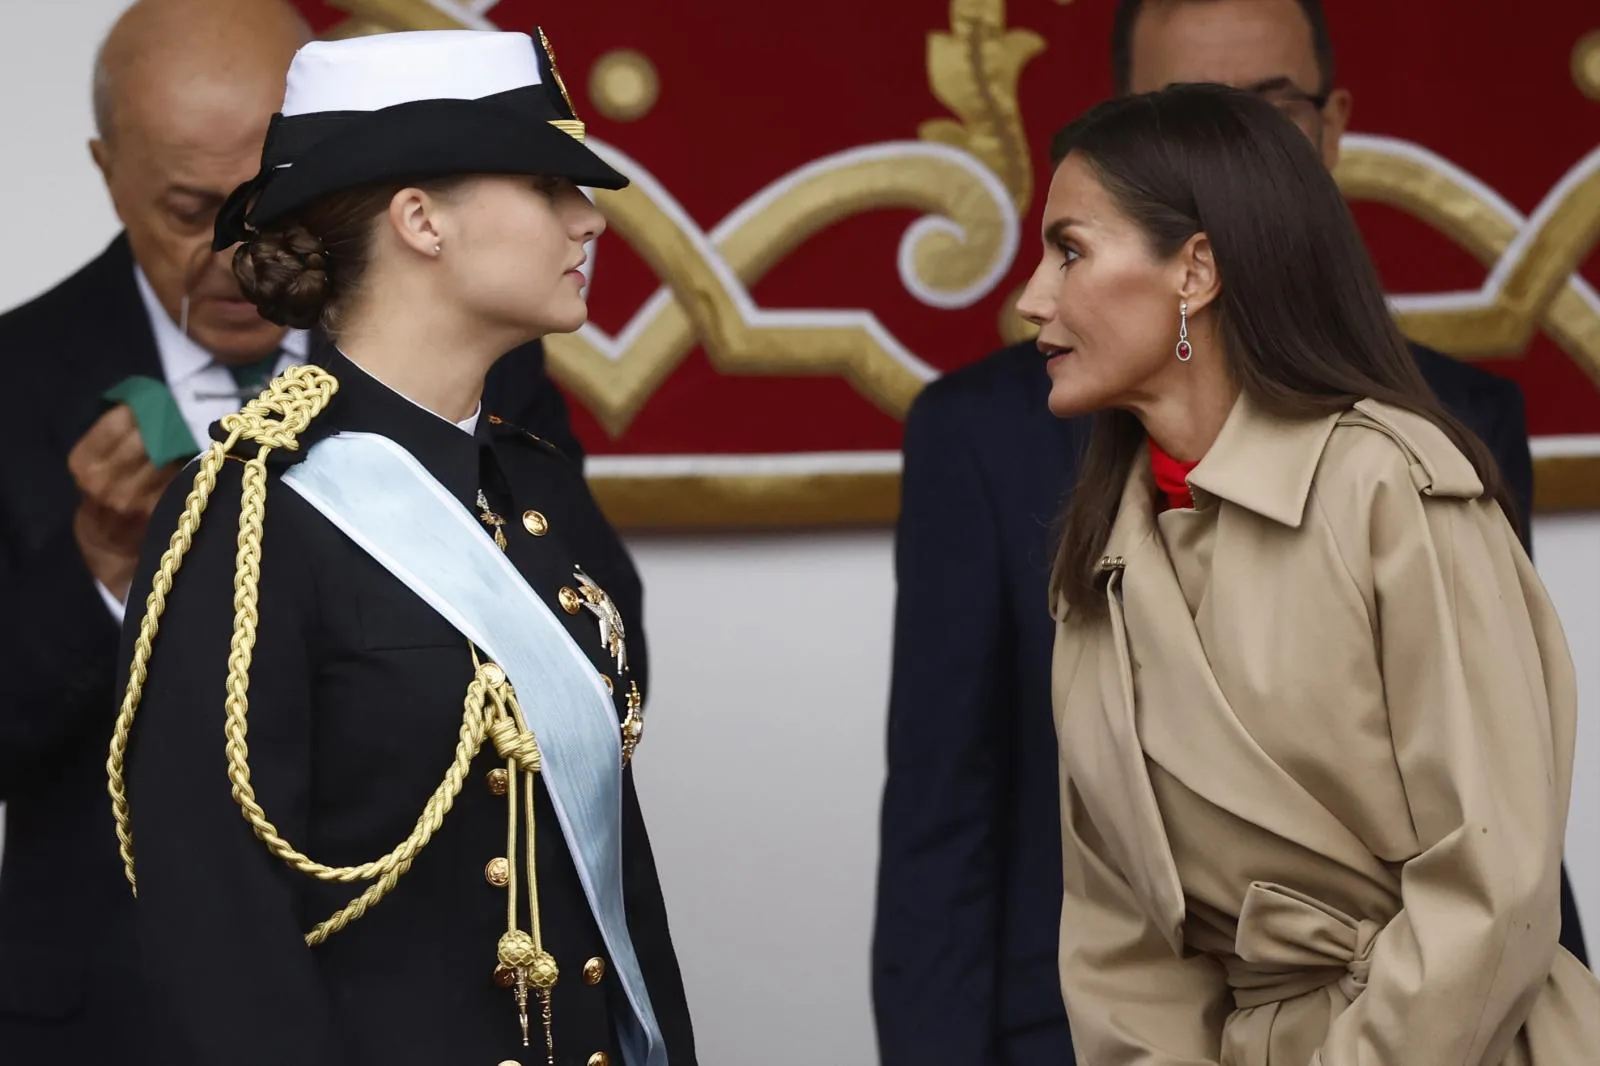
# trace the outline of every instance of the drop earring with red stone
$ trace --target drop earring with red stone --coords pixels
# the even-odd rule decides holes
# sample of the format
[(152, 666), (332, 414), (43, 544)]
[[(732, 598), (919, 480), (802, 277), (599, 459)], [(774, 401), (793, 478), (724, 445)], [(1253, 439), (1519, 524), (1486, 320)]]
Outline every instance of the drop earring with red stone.
[(1188, 308), (1186, 302), (1180, 302), (1180, 327), (1179, 338), (1175, 347), (1176, 358), (1181, 362), (1188, 362), (1192, 358), (1193, 350), (1188, 338), (1188, 331), (1187, 316)]

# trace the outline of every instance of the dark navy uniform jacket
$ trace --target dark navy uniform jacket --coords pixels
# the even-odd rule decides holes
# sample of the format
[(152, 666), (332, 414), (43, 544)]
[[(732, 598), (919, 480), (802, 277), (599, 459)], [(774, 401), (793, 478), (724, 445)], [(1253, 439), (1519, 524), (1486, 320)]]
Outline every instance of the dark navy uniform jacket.
[[(507, 806), (487, 776), (505, 763), (486, 744), (442, 827), (388, 897), (322, 944), (308, 949), (301, 936), (348, 902), (363, 887), (325, 883), (291, 870), (256, 839), (230, 794), (222, 733), (243, 463), (228, 461), (168, 600), (129, 750), (128, 790), (139, 883), (134, 918), (162, 1063), (325, 1066), (544, 1063), (544, 1035), (533, 1004), (532, 1046), (524, 1049), (513, 994), (495, 983), (496, 943), (507, 928), (506, 888), (492, 883), (486, 866), (506, 854)], [(623, 547), (601, 516), (575, 464), (528, 433), (484, 413), (473, 435), (421, 408), (333, 352), (323, 361), (341, 387), (294, 452), (276, 452), (271, 459), (261, 566), (258, 638), (250, 671), (248, 744), (252, 780), (266, 814), (290, 843), (323, 864), (352, 865), (377, 859), (405, 838), (453, 759), (473, 665), (467, 639), (279, 479), (284, 468), (335, 429), (378, 433), (400, 444), (472, 513), (478, 490), (505, 522), (507, 557), (613, 685), (620, 724), (628, 681), (647, 681), (645, 648), (630, 634), (626, 676), (604, 649), (594, 614), (568, 610), (578, 568), (614, 598), (629, 626), (639, 619), (640, 591)], [(562, 971), (553, 995), (553, 1033), (558, 1064), (623, 1063), (614, 1038), (616, 1014), (628, 1009), (543, 784), (537, 792), (538, 889), (545, 945)], [(673, 1066), (693, 1066), (695, 1055), (687, 1006), (644, 823), (629, 770), (624, 776), (622, 856), (629, 927)], [(158, 507), (130, 603), (141, 603), (193, 479), (184, 475)], [(129, 661), (141, 611), (129, 610), (121, 659)]]

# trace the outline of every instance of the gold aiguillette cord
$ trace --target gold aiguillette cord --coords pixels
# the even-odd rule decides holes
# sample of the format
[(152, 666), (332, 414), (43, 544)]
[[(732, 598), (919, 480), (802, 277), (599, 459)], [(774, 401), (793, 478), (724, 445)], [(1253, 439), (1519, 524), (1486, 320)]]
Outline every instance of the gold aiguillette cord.
[[(556, 961), (543, 947), (536, 874), (535, 781), (533, 772), (519, 772), (513, 763), (508, 768), (508, 851), (510, 866), (507, 886), (508, 900), (508, 931), (501, 940), (499, 952), (500, 962), (515, 972), (515, 992), (524, 1046), (530, 1045), (528, 1008), (529, 988), (533, 989), (540, 1002), (549, 1066), (555, 1066), (552, 1017), (552, 991), (560, 977)], [(517, 928), (517, 880), (515, 871), (518, 782), (520, 776), (523, 795), (523, 811), (527, 840), (524, 854), (531, 935)]]
[[(560, 975), (555, 959), (544, 949), (537, 884), (535, 800), (536, 775), (543, 764), (534, 735), (525, 727), (509, 684), (500, 673), (501, 683), (493, 693), (503, 701), (507, 714), (496, 722), (496, 746), (507, 758), (507, 931), (500, 939), (498, 947), (499, 973), (510, 977), (515, 994), (524, 1047), (530, 1045), (528, 1005), (530, 988), (540, 1001), (549, 1066), (555, 1066), (552, 1015), (552, 992)], [(526, 847), (523, 852), (531, 933), (518, 928), (517, 873), (519, 813), (526, 828)], [(523, 802), (519, 810), (519, 785)], [(472, 653), (477, 666), (476, 648)]]

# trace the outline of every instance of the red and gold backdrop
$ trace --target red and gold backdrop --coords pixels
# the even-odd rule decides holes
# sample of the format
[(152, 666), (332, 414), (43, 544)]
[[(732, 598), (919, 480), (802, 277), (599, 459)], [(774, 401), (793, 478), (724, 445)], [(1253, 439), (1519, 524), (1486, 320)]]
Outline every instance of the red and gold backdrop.
[[(590, 477), (610, 514), (626, 527), (774, 526), (887, 521), (896, 510), (900, 419), (925, 381), (1024, 335), (1009, 308), (1034, 259), (1050, 135), (1108, 90), (1111, 0), (814, 0), (800, 5), (724, 0), (666, 3), (637, 0), (297, 0), (322, 34), (344, 35), (410, 28), (545, 26), (591, 142), (635, 179), (630, 190), (599, 195), (612, 227), (594, 259), (591, 324), (580, 334), (547, 339), (551, 371), (573, 401), (576, 428), (591, 450)], [(1592, 0), (1539, 0), (1537, 14), (1494, 0), (1328, 3), (1342, 84), (1353, 90), (1357, 109), (1338, 178), (1352, 199), (1408, 335), (1521, 383), (1538, 460), (1538, 509), (1600, 508), (1600, 254), (1600, 10)]]

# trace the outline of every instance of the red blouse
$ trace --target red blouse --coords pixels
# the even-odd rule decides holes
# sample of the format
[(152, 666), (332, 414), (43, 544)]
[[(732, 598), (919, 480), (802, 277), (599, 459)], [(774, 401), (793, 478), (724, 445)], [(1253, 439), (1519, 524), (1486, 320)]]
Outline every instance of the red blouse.
[(1153, 439), (1148, 439), (1151, 467), (1157, 486), (1165, 497), (1167, 506), (1176, 509), (1193, 508), (1194, 502), (1186, 480), (1187, 476), (1198, 466), (1198, 462), (1184, 462), (1174, 459), (1162, 450)]

